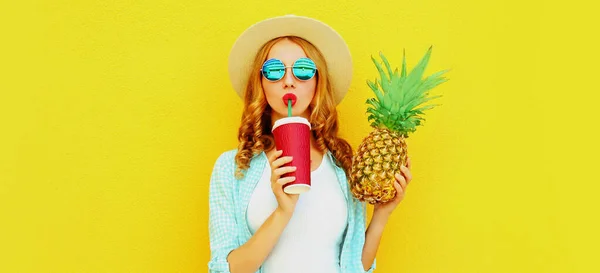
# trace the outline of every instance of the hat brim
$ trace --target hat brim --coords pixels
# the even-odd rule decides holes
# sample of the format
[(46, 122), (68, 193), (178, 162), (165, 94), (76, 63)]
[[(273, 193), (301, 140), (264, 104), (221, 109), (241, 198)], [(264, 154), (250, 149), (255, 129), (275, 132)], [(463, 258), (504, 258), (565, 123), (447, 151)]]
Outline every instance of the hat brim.
[(234, 89), (242, 99), (248, 81), (254, 59), (259, 49), (267, 42), (275, 38), (285, 36), (298, 36), (308, 41), (316, 47), (324, 56), (327, 64), (328, 72), (336, 103), (337, 105), (342, 101), (350, 86), (352, 75), (352, 61), (349, 49), (342, 37), (333, 29), (324, 23), (313, 18), (291, 15), (286, 15), (263, 20), (253, 25), (244, 31), (238, 38), (231, 49), (228, 68), (231, 83)]

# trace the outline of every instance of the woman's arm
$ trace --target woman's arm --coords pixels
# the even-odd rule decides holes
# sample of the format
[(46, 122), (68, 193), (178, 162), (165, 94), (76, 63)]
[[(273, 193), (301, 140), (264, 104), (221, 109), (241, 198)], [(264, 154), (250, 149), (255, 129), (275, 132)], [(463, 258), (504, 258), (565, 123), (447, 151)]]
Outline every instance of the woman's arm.
[(217, 160), (211, 178), (209, 200), (211, 255), (211, 260), (209, 264), (209, 272), (230, 273), (252, 273), (257, 271), (274, 247), (292, 217), (299, 195), (289, 195), (283, 192), (282, 187), (285, 183), (292, 181), (290, 177), (280, 178), (282, 174), (293, 171), (290, 167), (279, 167), (292, 160), (290, 157), (275, 159), (280, 156), (281, 152), (272, 155), (269, 159), (272, 171), (271, 178), (271, 185), (279, 206), (275, 210), (248, 241), (240, 246), (237, 231), (238, 224), (235, 219), (234, 193), (235, 183), (233, 174), (234, 164), (233, 153), (224, 154)]
[(395, 174), (396, 182), (394, 183), (394, 187), (397, 192), (395, 198), (384, 204), (376, 204), (374, 207), (372, 219), (365, 233), (365, 243), (363, 247), (362, 259), (363, 267), (366, 272), (371, 266), (376, 256), (384, 229), (388, 221), (389, 217), (400, 202), (404, 199), (406, 188), (412, 179), (412, 175), (410, 171), (411, 163), (409, 158), (407, 161), (407, 167), (401, 165), (401, 174)]
[(369, 270), (375, 259), (383, 233), (384, 229), (389, 217), (389, 215), (380, 214), (374, 215), (366, 231), (365, 236), (365, 243), (363, 247), (362, 261), (365, 271)]
[(250, 239), (244, 244), (230, 253), (227, 258), (230, 268), (231, 273), (253, 273), (257, 271), (274, 247), (286, 226), (291, 218), (291, 214), (285, 213), (279, 209), (276, 209)]

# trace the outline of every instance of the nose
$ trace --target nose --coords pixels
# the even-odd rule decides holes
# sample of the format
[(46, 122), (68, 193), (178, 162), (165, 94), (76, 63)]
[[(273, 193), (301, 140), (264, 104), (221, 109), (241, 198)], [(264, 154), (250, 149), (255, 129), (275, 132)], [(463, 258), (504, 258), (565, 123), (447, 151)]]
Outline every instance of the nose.
[[(295, 88), (295, 79), (293, 75), (292, 74), (292, 68), (290, 67), (286, 67), (286, 72), (283, 80), (284, 88)], [(290, 70), (287, 70), (288, 69)]]

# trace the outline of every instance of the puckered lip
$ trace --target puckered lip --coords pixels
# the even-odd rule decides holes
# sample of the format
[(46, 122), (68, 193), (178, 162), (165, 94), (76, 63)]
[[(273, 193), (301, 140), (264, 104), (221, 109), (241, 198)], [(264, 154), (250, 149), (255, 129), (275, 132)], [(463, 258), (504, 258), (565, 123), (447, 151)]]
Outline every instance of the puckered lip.
[(292, 100), (292, 106), (294, 106), (297, 100), (297, 96), (292, 93), (286, 93), (282, 98), (283, 102), (287, 107), (288, 103), (288, 100)]

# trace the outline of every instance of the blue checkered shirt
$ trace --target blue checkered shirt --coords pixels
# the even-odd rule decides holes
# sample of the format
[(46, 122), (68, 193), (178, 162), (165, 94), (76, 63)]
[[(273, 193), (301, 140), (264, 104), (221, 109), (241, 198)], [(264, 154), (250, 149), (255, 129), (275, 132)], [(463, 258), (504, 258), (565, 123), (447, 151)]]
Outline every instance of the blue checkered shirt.
[[(235, 156), (238, 151), (234, 149), (221, 154), (215, 163), (211, 177), (209, 192), (209, 227), (211, 258), (208, 264), (209, 273), (230, 273), (227, 258), (228, 254), (248, 241), (252, 235), (246, 220), (247, 207), (254, 189), (260, 179), (268, 161), (267, 157), (264, 152), (254, 156), (250, 162), (250, 166), (242, 179), (236, 179), (234, 174), (236, 169)], [(344, 170), (335, 164), (334, 167), (339, 183), (345, 193), (348, 212), (348, 224), (342, 245), (340, 261), (342, 272), (347, 273), (371, 273), (375, 269), (376, 261), (368, 271), (364, 270), (362, 263), (362, 251), (365, 240), (366, 218), (366, 204), (355, 199), (350, 192)], [(333, 156), (329, 151), (325, 154), (334, 162)], [(256, 273), (262, 273), (262, 265)]]

